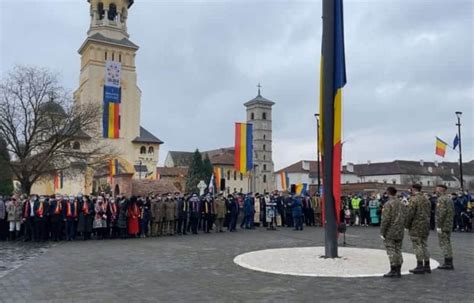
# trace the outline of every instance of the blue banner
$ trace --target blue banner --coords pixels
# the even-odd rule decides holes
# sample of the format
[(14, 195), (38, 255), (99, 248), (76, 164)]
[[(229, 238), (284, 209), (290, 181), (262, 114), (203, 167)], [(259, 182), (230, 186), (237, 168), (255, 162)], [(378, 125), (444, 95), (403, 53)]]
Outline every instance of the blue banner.
[(104, 101), (106, 101), (116, 103), (120, 103), (121, 101), (121, 89), (120, 87), (104, 86)]

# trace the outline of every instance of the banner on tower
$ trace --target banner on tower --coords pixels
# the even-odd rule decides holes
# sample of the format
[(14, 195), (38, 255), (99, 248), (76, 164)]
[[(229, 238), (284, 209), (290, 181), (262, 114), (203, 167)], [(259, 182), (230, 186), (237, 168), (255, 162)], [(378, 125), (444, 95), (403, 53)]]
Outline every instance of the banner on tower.
[(106, 61), (105, 70), (105, 82), (103, 96), (103, 138), (120, 138), (120, 125), (121, 119), (120, 115), (121, 93), (120, 81), (121, 79), (121, 64), (118, 62), (108, 60), (110, 61)]

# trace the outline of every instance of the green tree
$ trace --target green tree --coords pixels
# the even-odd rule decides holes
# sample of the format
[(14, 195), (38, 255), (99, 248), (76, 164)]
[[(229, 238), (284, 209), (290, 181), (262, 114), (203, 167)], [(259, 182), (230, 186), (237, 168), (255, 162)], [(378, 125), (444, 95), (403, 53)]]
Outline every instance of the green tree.
[(213, 173), (213, 167), (211, 162), (207, 153), (206, 153), (205, 157), (203, 161), (202, 174), (202, 179), (208, 184), (210, 180)]
[(203, 177), (203, 163), (202, 156), (198, 149), (194, 152), (192, 163), (189, 167), (188, 173), (186, 181), (186, 190), (188, 193), (197, 192), (197, 186), (199, 182)]
[(0, 195), (11, 195), (13, 191), (13, 186), (12, 175), (11, 170), (9, 165), (10, 161), (10, 156), (8, 152), (5, 140), (0, 136)]

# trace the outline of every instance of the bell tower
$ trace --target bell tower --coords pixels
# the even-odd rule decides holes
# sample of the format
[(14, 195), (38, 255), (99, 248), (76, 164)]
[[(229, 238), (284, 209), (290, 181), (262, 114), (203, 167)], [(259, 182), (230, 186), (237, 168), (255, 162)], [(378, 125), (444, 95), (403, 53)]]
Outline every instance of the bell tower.
[(162, 142), (140, 126), (141, 91), (138, 85), (135, 58), (139, 47), (129, 40), (130, 35), (127, 30), (128, 13), (135, 0), (88, 0), (90, 7), (90, 24), (85, 40), (78, 50), (81, 58), (79, 86), (74, 93), (75, 103), (82, 104), (92, 103), (97, 105), (101, 112), (101, 119), (97, 122), (93, 133), (88, 135), (110, 148), (120, 161), (120, 173), (132, 173), (134, 178), (153, 178), (155, 175), (159, 146)]
[(261, 87), (258, 83), (258, 95), (253, 99), (245, 103), (247, 114), (247, 123), (253, 124), (253, 161), (254, 165), (253, 172), (252, 188), (254, 192), (262, 194), (265, 192), (269, 192), (273, 191), (275, 186), (274, 175), (274, 164), (272, 158), (272, 107), (275, 103), (272, 101), (265, 98), (261, 95)]
[(133, 4), (135, 0), (87, 0), (90, 4), (90, 15), (91, 19), (90, 28), (88, 32), (89, 37), (97, 33), (100, 33), (106, 37), (116, 39), (128, 38), (129, 36), (127, 32), (127, 23), (128, 11)]

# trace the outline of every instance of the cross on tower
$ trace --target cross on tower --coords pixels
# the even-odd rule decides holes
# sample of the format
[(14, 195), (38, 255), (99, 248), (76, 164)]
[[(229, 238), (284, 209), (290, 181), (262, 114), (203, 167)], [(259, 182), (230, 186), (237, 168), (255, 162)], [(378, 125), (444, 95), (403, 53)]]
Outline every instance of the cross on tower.
[(258, 96), (261, 96), (261, 91), (260, 90), (262, 86), (261, 86), (259, 82), (257, 86), (258, 88)]

